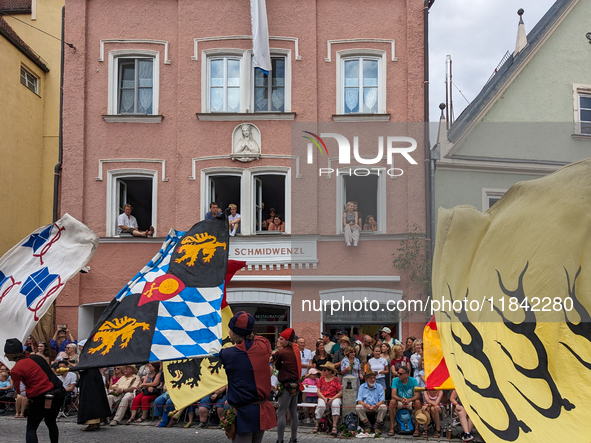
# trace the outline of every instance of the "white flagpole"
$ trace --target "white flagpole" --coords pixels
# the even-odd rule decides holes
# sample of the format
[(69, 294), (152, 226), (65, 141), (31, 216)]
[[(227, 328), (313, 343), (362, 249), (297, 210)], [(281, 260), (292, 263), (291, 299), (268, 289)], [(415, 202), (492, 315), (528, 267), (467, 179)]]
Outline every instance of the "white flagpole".
[(269, 44), (269, 37), (267, 17), (266, 6), (266, 0), (250, 0), (251, 10), (251, 19), (253, 42), (253, 65), (265, 71), (272, 71)]

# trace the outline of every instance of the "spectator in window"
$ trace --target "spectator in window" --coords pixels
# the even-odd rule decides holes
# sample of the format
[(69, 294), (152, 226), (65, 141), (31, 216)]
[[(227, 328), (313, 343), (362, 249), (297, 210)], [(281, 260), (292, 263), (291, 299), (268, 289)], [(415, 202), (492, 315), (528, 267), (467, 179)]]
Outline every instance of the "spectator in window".
[(363, 230), (366, 231), (377, 231), (377, 224), (373, 215), (368, 215), (365, 220), (365, 225), (364, 223)]
[(63, 328), (56, 331), (53, 338), (50, 341), (50, 347), (57, 353), (61, 352), (65, 352), (67, 345), (71, 343), (77, 343), (71, 334), (68, 328), (63, 329)]
[(270, 231), (276, 231), (285, 232), (285, 224), (282, 219), (279, 215), (277, 215), (273, 218), (273, 222), (269, 224), (268, 229)]
[(359, 225), (360, 229), (363, 222), (363, 217), (361, 213), (358, 208), (358, 202), (356, 201), (352, 201), (353, 205), (353, 211), (357, 212), (357, 216), (359, 221)]
[(346, 245), (350, 247), (353, 242), (353, 246), (358, 246), (360, 231), (359, 223), (358, 212), (354, 210), (355, 205), (351, 202), (348, 202), (342, 216)]
[(205, 220), (211, 220), (215, 218), (219, 218), (223, 217), (223, 213), (219, 208), (217, 203), (215, 202), (211, 202), (209, 206), (210, 210), (211, 211), (207, 212), (205, 216)]
[(118, 408), (113, 420), (109, 424), (114, 427), (120, 423), (127, 409), (134, 397), (134, 391), (138, 389), (141, 381), (137, 374), (137, 369), (132, 366), (123, 366), (123, 375), (112, 387), (107, 397), (111, 410), (115, 404), (119, 402)]
[(140, 231), (136, 218), (131, 214), (133, 207), (128, 204), (124, 204), (124, 212), (118, 216), (118, 234), (125, 233), (129, 233), (136, 237), (151, 237), (154, 233), (154, 227), (150, 226), (149, 230), (145, 231)]
[(277, 213), (275, 208), (270, 208), (269, 211), (269, 217), (262, 222), (262, 226), (264, 230), (268, 230), (269, 229), (269, 225), (272, 224)]
[(231, 213), (228, 217), (230, 236), (235, 236), (238, 231), (239, 234), (240, 230), (240, 224), (241, 218), (240, 214), (237, 213), (237, 206), (234, 204), (230, 204), (229, 207), (231, 211)]

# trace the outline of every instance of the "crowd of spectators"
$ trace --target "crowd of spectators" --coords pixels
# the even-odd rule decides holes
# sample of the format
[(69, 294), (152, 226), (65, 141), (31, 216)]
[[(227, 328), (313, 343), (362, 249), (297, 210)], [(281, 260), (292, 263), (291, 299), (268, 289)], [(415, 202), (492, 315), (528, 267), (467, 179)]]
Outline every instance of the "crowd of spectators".
[[(385, 327), (379, 330), (380, 337), (362, 335), (349, 338), (345, 331), (337, 331), (333, 340), (328, 332), (323, 333), (312, 350), (308, 349), (304, 338), (298, 338), (293, 330), (284, 331), (275, 344), (276, 349), (271, 360), (270, 377), (275, 390), (272, 394), (278, 408), (278, 426), (285, 428), (287, 415), (291, 418), (292, 436), (297, 434), (298, 411), (296, 407), (298, 402), (303, 402), (304, 423), (314, 424), (313, 433), (318, 433), (321, 420), (326, 414), (332, 416), (332, 435), (338, 435), (338, 418), (350, 412), (356, 413), (362, 428), (367, 432), (382, 433), (389, 412), (389, 435), (394, 435), (396, 422), (394, 418), (399, 410), (406, 409), (413, 415), (414, 435), (427, 437), (429, 430), (422, 419), (427, 414), (433, 424), (434, 438), (440, 437), (442, 430), (440, 419), (445, 404), (451, 403), (454, 407), (463, 430), (462, 441), (471, 441), (473, 425), (456, 393), (432, 390), (421, 392), (414, 389), (425, 385), (422, 341), (410, 336), (403, 345), (392, 337), (390, 328)], [(159, 362), (151, 362), (139, 367), (128, 365), (101, 369), (112, 417), (103, 419), (112, 426), (144, 422), (152, 416), (157, 427), (172, 427), (186, 415), (185, 427), (191, 427), (197, 415), (197, 427), (202, 428), (212, 424), (210, 416), (221, 416), (224, 410), (230, 407), (226, 399), (226, 386), (221, 388), (192, 405), (169, 416), (174, 409)], [(23, 345), (26, 354), (36, 354), (52, 362), (52, 369), (69, 368), (69, 372), (59, 375), (67, 394), (64, 408), (76, 403), (78, 377), (75, 371), (79, 354), (86, 341), (77, 342), (66, 327), (57, 331), (48, 347), (31, 336)], [(0, 364), (0, 414), (4, 414), (6, 403), (15, 403), (15, 418), (24, 418), (27, 406), (26, 387), (21, 384), (18, 396), (7, 367)], [(346, 375), (358, 379), (357, 400), (354, 411), (342, 411), (343, 379)], [(293, 397), (284, 387), (294, 381), (301, 382), (306, 389), (303, 395)], [(300, 356), (301, 372), (293, 371), (295, 354)]]

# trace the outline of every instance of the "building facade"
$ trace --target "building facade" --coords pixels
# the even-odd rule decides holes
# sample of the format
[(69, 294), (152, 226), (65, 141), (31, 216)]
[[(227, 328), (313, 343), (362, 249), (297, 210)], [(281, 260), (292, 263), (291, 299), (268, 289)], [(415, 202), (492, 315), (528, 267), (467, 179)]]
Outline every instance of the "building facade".
[[(0, 151), (3, 159), (0, 168), (3, 190), (0, 194), (0, 204), (5, 213), (0, 224), (3, 234), (0, 240), (0, 256), (33, 231), (41, 226), (52, 222), (54, 194), (54, 169), (58, 159), (59, 141), (61, 30), (63, 0), (1, 0), (0, 5), (0, 95), (2, 102), (0, 113)], [(51, 39), (44, 32), (56, 37)]]
[[(257, 319), (257, 332), (274, 341), (280, 331), (290, 326), (312, 346), (322, 330), (347, 329), (351, 335), (374, 332), (387, 324), (397, 338), (422, 334), (424, 314), (416, 321), (405, 319), (392, 301), (417, 299), (405, 276), (392, 267), (393, 255), (414, 224), (425, 227), (424, 118), (424, 8), (420, 1), (384, 0), (373, 2), (335, 1), (266, 2), (273, 70), (266, 74), (253, 67), (249, 2), (201, 0), (103, 1), (67, 0), (66, 5), (66, 39), (77, 46), (77, 53), (66, 53), (64, 103), (64, 156), (60, 211), (78, 217), (100, 236), (100, 246), (90, 264), (90, 272), (70, 281), (57, 301), (56, 322), (77, 330), (79, 338), (86, 338), (106, 305), (127, 282), (157, 252), (169, 229), (186, 230), (205, 216), (213, 200), (223, 209), (235, 203), (242, 218), (238, 234), (230, 239), (230, 257), (248, 263), (229, 284), (228, 300), (233, 309), (250, 311)], [(326, 145), (323, 152), (302, 136), (334, 133), (336, 128), (348, 137), (374, 131), (387, 136), (404, 136), (416, 142), (413, 152), (394, 154), (394, 165), (404, 172), (388, 175), (387, 148), (368, 172), (339, 164), (336, 139), (320, 135)], [(363, 220), (371, 214), (377, 223), (377, 229), (361, 231), (359, 246), (346, 246), (343, 234), (343, 211), (347, 201), (356, 201)], [(156, 228), (154, 238), (126, 237), (117, 233), (117, 218), (126, 203), (131, 204), (140, 229)], [(350, 310), (314, 311), (312, 302), (358, 301)], [(284, 231), (272, 231), (264, 226), (272, 208), (284, 221)], [(375, 158), (377, 135), (361, 152)], [(375, 300), (373, 309), (356, 310), (364, 299)]]

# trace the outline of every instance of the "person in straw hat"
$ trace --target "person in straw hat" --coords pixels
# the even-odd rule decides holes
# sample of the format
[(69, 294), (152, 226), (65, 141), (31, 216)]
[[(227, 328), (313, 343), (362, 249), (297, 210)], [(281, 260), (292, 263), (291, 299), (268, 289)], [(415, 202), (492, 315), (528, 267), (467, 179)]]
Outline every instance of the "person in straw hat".
[[(388, 409), (385, 403), (385, 391), (382, 385), (376, 383), (376, 373), (370, 371), (365, 374), (365, 381), (359, 388), (357, 399), (356, 412), (362, 423), (365, 433), (372, 433), (372, 431), (379, 435), (382, 431), (382, 426)], [(368, 414), (377, 414), (376, 420), (373, 428), (368, 418)]]
[(316, 425), (312, 432), (317, 434), (320, 422), (324, 414), (327, 407), (331, 408), (333, 419), (332, 435), (336, 436), (338, 432), (336, 426), (340, 412), (342, 392), (343, 389), (340, 381), (336, 376), (338, 372), (333, 363), (328, 362), (321, 366), (322, 375), (318, 383), (318, 404), (315, 411)]
[(128, 365), (122, 367), (123, 375), (112, 387), (107, 397), (109, 403), (109, 407), (112, 409), (116, 402), (119, 401), (119, 405), (116, 413), (113, 419), (110, 423), (111, 426), (116, 426), (122, 421), (126, 411), (133, 401), (134, 395), (134, 391), (139, 389), (139, 387), (141, 380), (137, 373), (137, 369), (133, 366)]
[(428, 411), (426, 410), (420, 409), (422, 410), (418, 410), (415, 414), (415, 419), (418, 425), (421, 425), (423, 428), (423, 435), (422, 433), (423, 438), (427, 438), (428, 436), (427, 430), (429, 425), (431, 421), (431, 417)]

